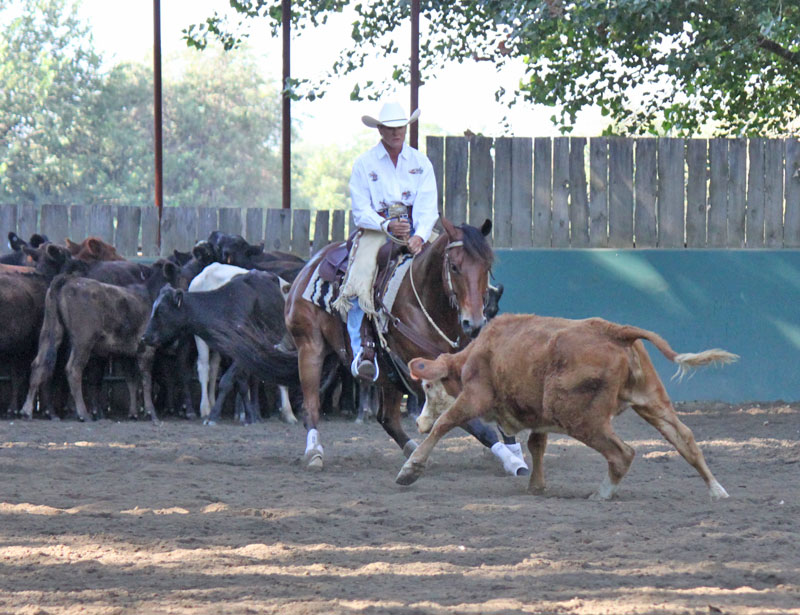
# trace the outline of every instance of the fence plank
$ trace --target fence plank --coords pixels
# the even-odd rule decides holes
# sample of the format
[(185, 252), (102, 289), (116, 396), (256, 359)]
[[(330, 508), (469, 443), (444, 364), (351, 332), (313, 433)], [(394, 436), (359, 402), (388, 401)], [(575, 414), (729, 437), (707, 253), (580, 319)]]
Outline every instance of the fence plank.
[(788, 248), (800, 248), (800, 141), (796, 138), (790, 138), (785, 141), (785, 209), (784, 232), (784, 246)]
[(204, 207), (197, 207), (197, 213), (198, 217), (197, 224), (197, 235), (195, 241), (206, 240), (214, 230), (218, 230), (218, 213), (216, 208)]
[(444, 141), (443, 137), (429, 136), (426, 139), (426, 153), (432, 164), (436, 180), (437, 190), (437, 211), (443, 213), (444, 177)]
[(729, 178), (728, 197), (727, 246), (733, 248), (742, 248), (745, 244), (745, 228), (746, 180), (747, 144), (744, 139), (731, 139), (728, 145), (728, 156)]
[(608, 138), (590, 138), (590, 197), (589, 204), (590, 226), (590, 247), (606, 247), (608, 243)]
[(486, 219), (492, 219), (492, 203), (493, 167), (491, 152), (493, 139), (481, 136), (474, 136), (469, 141), (469, 209), (468, 220), (471, 225), (480, 227)]
[(625, 248), (633, 246), (633, 150), (631, 140), (616, 137), (609, 139), (609, 208), (608, 212), (609, 226), (609, 247)]
[(159, 223), (158, 218), (158, 210), (154, 207), (148, 207), (143, 210), (141, 223), (142, 229), (141, 238), (142, 252), (142, 256), (146, 258), (154, 258), (158, 256), (159, 252), (157, 244), (158, 228)]
[[(0, 231), (6, 239), (9, 232), (13, 232), (17, 233), (17, 205), (5, 204), (0, 205)], [(51, 240), (60, 242), (63, 238), (59, 239), (52, 236)], [(27, 241), (29, 237), (21, 237), (26, 241)]]
[(310, 255), (310, 210), (306, 209), (295, 209), (293, 212), (291, 240), (291, 252), (307, 260)]
[(114, 239), (114, 213), (112, 205), (94, 205), (89, 207), (88, 211), (87, 230), (87, 235), (101, 238), (104, 242), (113, 243)]
[(552, 247), (568, 247), (570, 242), (569, 235), (569, 219), (570, 215), (569, 206), (569, 137), (558, 137), (553, 140), (553, 172), (552, 189), (551, 243)]
[(765, 140), (760, 138), (749, 139), (749, 158), (748, 185), (746, 205), (747, 210), (746, 217), (746, 239), (745, 244), (747, 248), (760, 248), (764, 246), (765, 202), (764, 172), (765, 150)]
[(727, 240), (727, 209), (728, 177), (727, 156), (728, 140), (716, 138), (709, 141), (709, 149), (710, 174), (709, 183), (709, 203), (707, 241), (709, 247), (725, 247)]
[[(66, 237), (69, 229), (68, 208), (62, 205), (42, 205), (40, 215), (39, 232), (51, 238), (62, 238)], [(23, 237), (27, 242), (28, 236)]]
[(86, 206), (74, 205), (70, 207), (70, 224), (68, 237), (75, 242), (79, 242), (87, 237), (88, 213)]
[(32, 205), (23, 204), (18, 207), (17, 216), (17, 232), (20, 237), (27, 241), (32, 234), (38, 231), (38, 210)]
[(494, 209), (493, 226), (494, 246), (506, 248), (512, 245), (511, 197), (512, 167), (512, 157), (511, 138), (503, 137), (495, 139), (495, 167), (494, 190)]
[(657, 188), (657, 162), (658, 140), (651, 138), (635, 139), (634, 145), (635, 165), (634, 177), (635, 193), (634, 228), (635, 248), (657, 247), (658, 241), (656, 218)]
[(532, 192), (533, 166), (532, 138), (512, 138), (511, 149), (511, 185), (510, 190), (512, 247), (529, 247), (533, 244), (531, 240), (532, 218)]
[(667, 248), (684, 247), (684, 140), (676, 138), (659, 138), (658, 146), (658, 246)]
[(220, 231), (228, 234), (239, 235), (243, 235), (243, 218), (241, 209), (232, 207), (225, 207), (218, 210), (218, 227)]
[(291, 246), (290, 242), (291, 236), (291, 210), (282, 209), (268, 209), (266, 217), (265, 242), (265, 249), (270, 250), (274, 250), (291, 251)]
[(140, 227), (142, 208), (135, 206), (117, 206), (117, 224), (115, 238), (115, 246), (118, 252), (127, 258), (135, 258), (138, 254)]
[(783, 162), (784, 145), (783, 140), (773, 139), (766, 141), (765, 158), (765, 246), (771, 248), (781, 247), (783, 242), (783, 189), (784, 185), (783, 172)]
[(570, 139), (569, 166), (570, 227), (570, 244), (574, 247), (585, 247), (589, 245), (589, 219), (585, 156), (586, 138), (574, 137)]
[(162, 229), (161, 257), (166, 257), (172, 254), (174, 250), (190, 251), (194, 245), (197, 234), (197, 213), (195, 207), (165, 207), (163, 210), (161, 231)]
[[(552, 243), (552, 142), (550, 138), (539, 137), (533, 140), (533, 244), (537, 247), (550, 247)], [(522, 234), (524, 229), (518, 228), (518, 225), (524, 225), (524, 220), (521, 216), (518, 222), (512, 214), (512, 235), (517, 236)], [(527, 247), (530, 243), (518, 243), (515, 239), (513, 247)], [(516, 177), (512, 177), (512, 192), (516, 187)]]
[(691, 248), (706, 247), (706, 233), (708, 166), (707, 162), (708, 146), (706, 139), (690, 139), (687, 143), (686, 152), (687, 174), (686, 233), (687, 247)]
[(445, 217), (455, 224), (461, 224), (467, 221), (467, 179), (468, 157), (468, 145), (465, 137), (445, 137), (445, 192), (444, 201)]
[(264, 209), (260, 207), (255, 208), (247, 208), (245, 212), (245, 218), (246, 222), (245, 229), (245, 238), (249, 243), (256, 244), (261, 243), (264, 239), (263, 218), (264, 220)]
[(341, 242), (345, 240), (346, 235), (345, 224), (345, 220), (347, 212), (344, 210), (334, 210), (333, 215), (331, 229), (331, 242)]
[(316, 254), (319, 250), (328, 245), (330, 212), (329, 210), (320, 210), (316, 212), (314, 228), (314, 236), (313, 243), (311, 247), (311, 255)]

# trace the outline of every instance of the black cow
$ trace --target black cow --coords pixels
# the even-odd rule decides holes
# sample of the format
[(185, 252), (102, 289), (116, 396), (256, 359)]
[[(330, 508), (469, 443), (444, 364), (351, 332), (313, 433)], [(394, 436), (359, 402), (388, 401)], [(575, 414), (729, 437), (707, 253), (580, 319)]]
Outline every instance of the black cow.
[(27, 266), (35, 266), (35, 262), (31, 254), (27, 253), (23, 248), (27, 248), (37, 249), (43, 244), (49, 241), (46, 236), (36, 233), (32, 234), (28, 242), (20, 238), (14, 231), (8, 233), (8, 244), (12, 251), (11, 253), (0, 255), (0, 264)]
[(208, 242), (213, 248), (218, 262), (234, 265), (247, 269), (256, 269), (272, 273), (291, 283), (305, 264), (303, 259), (292, 254), (280, 251), (264, 252), (262, 243), (254, 245), (247, 242), (242, 236), (226, 234), (219, 231), (213, 231), (209, 237)]
[[(57, 351), (66, 335), (70, 341), (71, 348), (66, 372), (79, 420), (85, 420), (89, 417), (83, 395), (82, 378), (85, 366), (93, 355), (106, 358), (114, 356), (135, 359), (143, 383), (145, 409), (155, 423), (157, 419), (152, 400), (151, 383), (151, 371), (155, 350), (140, 344), (140, 339), (146, 325), (153, 301), (159, 290), (166, 282), (163, 272), (164, 261), (158, 261), (152, 267), (152, 272), (143, 283), (121, 287), (78, 276), (62, 274), (53, 280), (46, 296), (45, 317), (40, 336), (37, 356), (33, 363), (29, 390), (22, 412), (23, 416), (31, 419), (36, 392), (42, 383), (49, 379), (55, 368)], [(137, 385), (133, 373), (126, 375), (130, 396), (129, 418), (137, 418)]]
[[(147, 345), (161, 346), (180, 336), (189, 334), (200, 336), (213, 351), (225, 348), (240, 327), (257, 327), (273, 344), (279, 342), (285, 332), (283, 312), (284, 299), (278, 278), (269, 272), (252, 271), (235, 278), (216, 290), (204, 292), (187, 292), (169, 287), (163, 288), (155, 302), (143, 339)], [(225, 398), (237, 381), (241, 390), (247, 390), (248, 372), (235, 360), (221, 379), (219, 393), (207, 422), (214, 425), (219, 419)], [(274, 369), (269, 378), (270, 384), (298, 385), (297, 354), (275, 351)], [(255, 418), (254, 400), (248, 400), (251, 421)]]

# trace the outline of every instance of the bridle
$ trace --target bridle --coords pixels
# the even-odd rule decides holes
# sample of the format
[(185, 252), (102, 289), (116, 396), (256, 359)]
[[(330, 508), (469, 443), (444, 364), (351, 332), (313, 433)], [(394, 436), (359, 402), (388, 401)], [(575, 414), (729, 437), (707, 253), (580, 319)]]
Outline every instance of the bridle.
[[(446, 287), (446, 292), (448, 299), (453, 307), (457, 307), (458, 302), (453, 285), (450, 270), (449, 250), (452, 248), (463, 246), (463, 241), (455, 241), (449, 242), (445, 248), (445, 255), (443, 261), (443, 265), (445, 273)], [(414, 281), (413, 268), (415, 259), (412, 258), (411, 269), (409, 273), (412, 289), (419, 305), (428, 322), (439, 335), (449, 344), (451, 348), (456, 349), (460, 347), (458, 339), (455, 341), (451, 340), (438, 326), (427, 311), (421, 300)]]

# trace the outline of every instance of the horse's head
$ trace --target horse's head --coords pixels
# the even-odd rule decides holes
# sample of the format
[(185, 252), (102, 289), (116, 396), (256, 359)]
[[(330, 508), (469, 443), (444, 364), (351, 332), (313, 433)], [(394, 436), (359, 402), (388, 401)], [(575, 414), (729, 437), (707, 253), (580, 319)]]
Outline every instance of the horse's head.
[(484, 314), (484, 298), (487, 292), (490, 271), (493, 261), (493, 251), (486, 238), (492, 229), (491, 221), (487, 219), (480, 229), (464, 224), (457, 227), (442, 217), (442, 223), (448, 238), (443, 264), (443, 277), (444, 287), (449, 294), (451, 302), (459, 312), (459, 322), (466, 335), (476, 337), (487, 320)]

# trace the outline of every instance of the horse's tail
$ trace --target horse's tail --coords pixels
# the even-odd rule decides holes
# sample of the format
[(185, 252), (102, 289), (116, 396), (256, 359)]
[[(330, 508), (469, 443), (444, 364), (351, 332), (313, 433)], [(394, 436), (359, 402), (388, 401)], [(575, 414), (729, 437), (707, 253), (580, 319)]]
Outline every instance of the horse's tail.
[(638, 339), (645, 339), (649, 341), (669, 360), (677, 364), (679, 368), (673, 377), (682, 380), (685, 375), (697, 367), (713, 364), (722, 365), (732, 363), (738, 360), (739, 356), (719, 348), (710, 349), (696, 353), (678, 353), (671, 348), (667, 341), (657, 334), (651, 331), (628, 325), (613, 325), (609, 331), (614, 338), (631, 344)]

